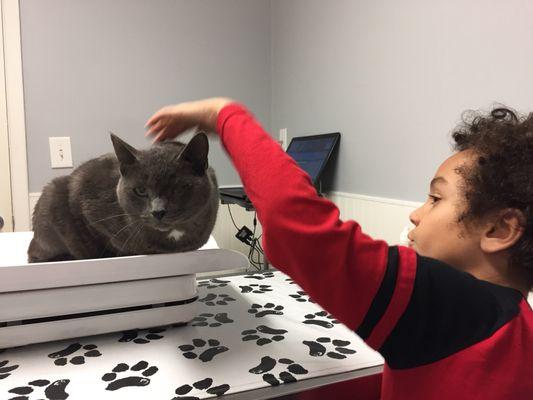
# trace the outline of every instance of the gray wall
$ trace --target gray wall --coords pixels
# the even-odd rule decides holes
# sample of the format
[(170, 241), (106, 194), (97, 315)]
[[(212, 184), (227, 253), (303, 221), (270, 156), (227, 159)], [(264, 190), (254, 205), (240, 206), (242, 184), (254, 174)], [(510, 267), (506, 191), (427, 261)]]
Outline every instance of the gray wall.
[[(113, 131), (133, 145), (141, 148), (150, 145), (143, 137), (145, 120), (162, 105), (217, 95), (232, 96), (245, 102), (268, 127), (270, 119), (270, 2), (266, 0), (134, 0), (20, 0), (24, 86), (30, 191), (37, 192), (53, 177), (70, 173), (70, 169), (51, 170), (48, 143), (48, 136), (71, 136), (74, 165), (112, 150), (108, 132)], [(239, 183), (238, 177), (218, 144), (211, 143), (210, 163), (216, 167), (221, 184)]]
[[(442, 160), (450, 153), (449, 134), (465, 109), (489, 108), (496, 101), (526, 111), (533, 109), (533, 2), (526, 0), (446, 0), (377, 0), (373, 2), (349, 0), (157, 0), (153, 1), (21, 0), (22, 40), (30, 186), (30, 191), (39, 191), (50, 178), (71, 170), (50, 170), (47, 136), (71, 136), (75, 164), (112, 149), (107, 134), (110, 129), (140, 147), (147, 145), (142, 136), (144, 122), (160, 105), (215, 95), (229, 95), (244, 102), (276, 136), (279, 128), (288, 127), (289, 136), (337, 131), (343, 133), (333, 189), (340, 191), (418, 201), (424, 198), (429, 180)], [(223, 184), (239, 183), (234, 170), (218, 145), (212, 145), (211, 160)]]
[(460, 119), (461, 112), (466, 109), (488, 108), (495, 102), (502, 102), (521, 110), (533, 111), (533, 2), (526, 0), (501, 1), (497, 0), (404, 0), (400, 1), (386, 0), (366, 1), (272, 0), (272, 130), (287, 127), (289, 136), (337, 131), (343, 133), (334, 188), (339, 191), (419, 201), (426, 195), (429, 181), (439, 164), (450, 152), (450, 131)]

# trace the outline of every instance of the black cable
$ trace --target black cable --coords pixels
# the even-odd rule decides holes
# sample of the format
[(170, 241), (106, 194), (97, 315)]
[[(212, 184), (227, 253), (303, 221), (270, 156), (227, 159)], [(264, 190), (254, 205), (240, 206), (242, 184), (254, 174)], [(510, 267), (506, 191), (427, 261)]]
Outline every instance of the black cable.
[[(257, 253), (257, 257), (259, 265), (265, 265), (265, 256), (260, 241), (262, 234), (255, 238), (256, 227), (257, 225), (256, 212), (254, 212), (254, 241), (253, 243)], [(261, 257), (263, 261), (261, 263)]]
[[(253, 265), (257, 270), (261, 270), (261, 264), (260, 255), (257, 250), (256, 244), (256, 240), (257, 240), (255, 237), (257, 225), (256, 213), (254, 210), (253, 224), (253, 228), (252, 241), (250, 245), (249, 260), (251, 265)], [(257, 258), (256, 260), (254, 256), (257, 251)]]
[(262, 262), (261, 258), (262, 254), (258, 247), (257, 238), (254, 242), (254, 245), (255, 251), (257, 255), (257, 262), (260, 264), (262, 264)]
[(250, 264), (251, 265), (258, 271), (262, 270), (261, 269), (261, 265), (260, 260), (257, 260), (257, 262), (254, 258), (254, 254), (255, 244), (253, 240), (252, 242), (252, 246), (251, 244), (250, 249), (248, 257)]
[[(255, 268), (257, 271), (261, 271), (263, 263), (261, 260), (262, 256), (264, 261), (264, 251), (260, 243), (260, 239), (262, 236), (262, 234), (256, 238), (257, 220), (257, 214), (258, 213), (254, 212), (253, 225), (253, 231), (251, 244), (249, 244), (250, 248), (248, 255), (248, 259), (251, 266)], [(236, 224), (231, 211), (229, 203), (227, 206), (230, 217), (235, 229), (240, 230)]]
[[(257, 223), (257, 222), (254, 215), (254, 230), (252, 238), (252, 243), (250, 246), (250, 250), (248, 254), (248, 259), (249, 261), (251, 266), (253, 266), (257, 271), (261, 270), (261, 265), (259, 260), (257, 263), (255, 259), (254, 261), (254, 254), (253, 254), (255, 247), (255, 242), (254, 244), (255, 236), (255, 230)], [(236, 230), (238, 231), (240, 230), (236, 224), (231, 211), (231, 209), (229, 203), (227, 206), (230, 217), (233, 224)]]
[(256, 267), (252, 257), (252, 252), (253, 248), (251, 247), (250, 247), (248, 255), (248, 259), (251, 266)]
[(258, 239), (254, 239), (253, 246), (254, 244), (254, 251), (256, 252), (257, 256), (257, 262), (260, 263), (261, 261), (261, 254), (258, 247), (257, 240)]
[(239, 229), (236, 224), (234, 220), (231, 212), (230, 206), (228, 203), (227, 207), (230, 215), (230, 217), (234, 226), (238, 231)]
[(260, 251), (262, 255), (263, 254), (264, 256), (264, 251), (262, 247), (260, 239), (262, 237), (262, 233), (257, 239), (257, 243)]
[(255, 239), (254, 244), (255, 251), (257, 256), (257, 261), (260, 265), (264, 266), (265, 264), (265, 257), (260, 245), (258, 239)]
[(255, 242), (254, 242), (257, 246), (257, 251), (264, 255), (262, 247), (260, 243), (260, 239), (262, 236), (262, 234), (255, 238), (255, 235), (257, 224), (256, 212), (254, 212), (254, 218), (253, 222), (254, 226), (253, 236), (255, 240)]
[(257, 258), (256, 262), (258, 266), (258, 270), (261, 270), (263, 265), (263, 263), (261, 259), (261, 256), (259, 252), (258, 253), (256, 248), (256, 254)]

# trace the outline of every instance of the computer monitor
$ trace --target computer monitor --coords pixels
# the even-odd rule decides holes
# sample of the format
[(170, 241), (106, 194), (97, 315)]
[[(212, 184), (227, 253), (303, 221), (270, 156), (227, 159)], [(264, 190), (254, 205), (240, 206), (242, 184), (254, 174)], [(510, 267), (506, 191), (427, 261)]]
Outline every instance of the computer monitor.
[(318, 185), (325, 167), (332, 154), (334, 149), (340, 138), (340, 133), (333, 133), (294, 137), (291, 141), (287, 149), (287, 153), (296, 161), (299, 166), (309, 174), (314, 185)]
[[(330, 133), (326, 134), (294, 137), (291, 141), (287, 149), (287, 154), (293, 158), (301, 168), (310, 175), (313, 185), (320, 190), (322, 174), (336, 146), (340, 139), (340, 133)], [(219, 191), (222, 204), (238, 204), (244, 207), (249, 211), (254, 209), (242, 186), (235, 186), (229, 187), (220, 187)]]

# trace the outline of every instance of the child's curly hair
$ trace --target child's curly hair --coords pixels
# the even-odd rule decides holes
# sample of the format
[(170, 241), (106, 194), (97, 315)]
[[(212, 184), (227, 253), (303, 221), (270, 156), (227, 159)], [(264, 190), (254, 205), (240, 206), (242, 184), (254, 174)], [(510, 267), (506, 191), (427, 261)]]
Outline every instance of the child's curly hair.
[(469, 167), (463, 167), (456, 170), (464, 179), (463, 193), (466, 199), (467, 208), (459, 215), (459, 221), (466, 223), (478, 221), (494, 212), (507, 208), (519, 209), (524, 217), (523, 225), (524, 233), (517, 243), (510, 250), (510, 263), (516, 268), (524, 268), (527, 272), (529, 289), (533, 286), (533, 113), (525, 117), (506, 107), (499, 107), (493, 109), (488, 115), (477, 112), (471, 112), (463, 115), (463, 123), (456, 128), (452, 135), (455, 151), (472, 150), (478, 161)]

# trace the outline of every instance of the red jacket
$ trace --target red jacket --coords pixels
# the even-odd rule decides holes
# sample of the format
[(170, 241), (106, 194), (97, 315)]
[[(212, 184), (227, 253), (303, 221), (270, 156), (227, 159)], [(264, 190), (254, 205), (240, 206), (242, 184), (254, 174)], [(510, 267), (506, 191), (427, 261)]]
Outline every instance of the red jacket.
[(525, 298), (516, 290), (482, 281), (436, 260), (420, 256), (410, 248), (393, 246), (365, 235), (356, 221), (340, 221), (338, 208), (331, 202), (318, 196), (308, 176), (268, 135), (245, 108), (236, 103), (222, 109), (218, 118), (217, 128), (224, 146), (231, 157), (257, 213), (263, 229), (263, 246), (270, 261), (275, 267), (291, 276), (316, 302), (364, 339), (368, 345), (381, 353), (385, 360), (382, 391), (382, 399), (454, 399), (490, 399), (533, 400), (533, 313)]

